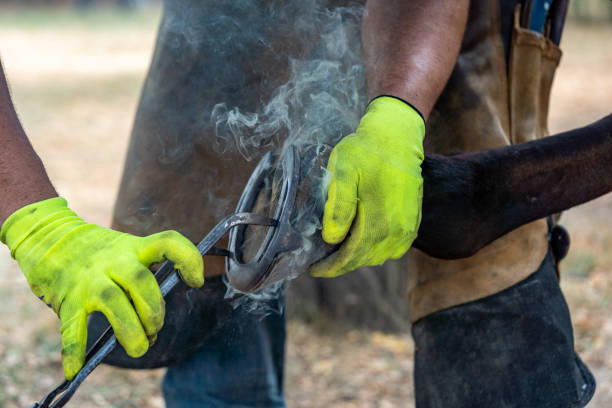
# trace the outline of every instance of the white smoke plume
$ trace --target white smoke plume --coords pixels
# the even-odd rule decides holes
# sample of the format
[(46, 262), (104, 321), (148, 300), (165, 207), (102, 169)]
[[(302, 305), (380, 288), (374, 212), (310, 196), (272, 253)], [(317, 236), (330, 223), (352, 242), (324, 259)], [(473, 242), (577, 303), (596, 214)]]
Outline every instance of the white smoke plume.
[(262, 102), (248, 111), (224, 101), (218, 102), (212, 110), (211, 121), (215, 125), (216, 149), (237, 149), (245, 159), (252, 160), (256, 151), (276, 150), (281, 143), (323, 143), (334, 145), (343, 137), (355, 129), (367, 102), (365, 91), (365, 77), (360, 38), (361, 6), (327, 9), (322, 6), (322, 1), (302, 1), (310, 11), (303, 19), (312, 19), (311, 25), (317, 32), (306, 37), (315, 41), (307, 55), (302, 58), (289, 57), (290, 74), (288, 81), (276, 89), (270, 99)]
[[(160, 144), (166, 143), (165, 156), (158, 159), (167, 162), (183, 159), (186, 151), (199, 143), (220, 153), (237, 153), (247, 161), (258, 159), (267, 151), (282, 151), (287, 145), (304, 143), (334, 145), (343, 137), (354, 131), (367, 103), (361, 41), (361, 19), (364, 2), (321, 0), (257, 0), (205, 1), (206, 6), (190, 1), (170, 1), (166, 3), (166, 18), (159, 30), (167, 37), (164, 47), (175, 52), (174, 66), (191, 78), (190, 72), (202, 72), (202, 79), (192, 84), (202, 92), (199, 102), (175, 108), (187, 110), (194, 123), (193, 133), (181, 136), (181, 143), (161, 140)], [(237, 302), (250, 310), (268, 313), (274, 308), (269, 300), (277, 298), (286, 284), (280, 281), (255, 294), (238, 297)], [(320, 233), (320, 220), (307, 211), (300, 222), (309, 226), (304, 229), (304, 245), (309, 245), (308, 235)], [(319, 208), (324, 203), (329, 176), (321, 179), (317, 200)], [(200, 136), (209, 134), (212, 127), (214, 139), (199, 140)], [(229, 286), (227, 296), (232, 297), (237, 293)], [(168, 92), (172, 92), (174, 84), (168, 82)]]

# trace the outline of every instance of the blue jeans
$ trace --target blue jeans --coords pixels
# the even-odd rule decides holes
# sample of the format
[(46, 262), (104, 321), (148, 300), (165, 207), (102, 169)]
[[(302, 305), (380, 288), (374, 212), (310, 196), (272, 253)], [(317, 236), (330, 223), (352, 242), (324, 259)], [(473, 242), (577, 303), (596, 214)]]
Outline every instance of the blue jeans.
[[(259, 315), (245, 311), (243, 307), (239, 307), (227, 322), (209, 337), (197, 353), (186, 361), (168, 368), (162, 387), (164, 397), (168, 408), (252, 408), (256, 407), (269, 408), (285, 408), (283, 395), (283, 369), (285, 337), (285, 314), (271, 313), (263, 318)], [(284, 299), (274, 301), (284, 305)]]

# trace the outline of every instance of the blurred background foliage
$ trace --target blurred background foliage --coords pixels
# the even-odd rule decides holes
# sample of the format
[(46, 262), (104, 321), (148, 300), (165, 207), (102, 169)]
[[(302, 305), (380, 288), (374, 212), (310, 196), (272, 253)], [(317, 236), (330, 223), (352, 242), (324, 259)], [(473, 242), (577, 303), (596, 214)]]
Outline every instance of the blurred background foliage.
[[(43, 6), (48, 7), (78, 7), (82, 8), (115, 6), (130, 9), (135, 9), (150, 4), (160, 3), (163, 0), (0, 0), (0, 7), (4, 6), (19, 7)], [(612, 0), (574, 0), (570, 2), (570, 18), (577, 20), (593, 22), (599, 21), (603, 22), (612, 21)]]
[(111, 6), (115, 6), (131, 8), (136, 8), (144, 5), (147, 3), (158, 3), (162, 0), (0, 0), (0, 6), (4, 5), (16, 7), (42, 6), (49, 7), (55, 7), (59, 6), (68, 7), (72, 6), (77, 7)]

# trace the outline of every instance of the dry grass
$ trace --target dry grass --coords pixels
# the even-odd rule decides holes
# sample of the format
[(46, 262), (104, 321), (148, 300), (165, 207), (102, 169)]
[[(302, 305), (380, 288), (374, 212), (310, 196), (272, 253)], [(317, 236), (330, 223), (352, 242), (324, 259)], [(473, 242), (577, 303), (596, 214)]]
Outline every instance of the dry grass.
[[(129, 15), (109, 11), (96, 15), (77, 15), (65, 12), (4, 13), (0, 15), (0, 51), (11, 82), (14, 98), (25, 127), (60, 193), (68, 199), (72, 207), (90, 221), (107, 225), (117, 189), (132, 119), (153, 44), (159, 10), (148, 10), (142, 13)], [(369, 332), (359, 332), (318, 334), (300, 323), (292, 322), (289, 333), (286, 386), (289, 404), (294, 407), (332, 406), (337, 407), (412, 407), (412, 367), (413, 345), (409, 335), (393, 336)], [(595, 373), (599, 386), (592, 407), (607, 407), (612, 405), (612, 246), (612, 199), (610, 195), (565, 213), (564, 223), (572, 233), (573, 245), (564, 268), (563, 286), (574, 317), (577, 347)], [(24, 279), (4, 247), (0, 247), (0, 306), (5, 313), (0, 322), (0, 407), (24, 407), (40, 397), (61, 379), (58, 324), (54, 315), (31, 295)], [(584, 124), (608, 113), (612, 100), (612, 77), (608, 74), (612, 61), (612, 28), (608, 26), (585, 27), (572, 25), (567, 29), (564, 40), (565, 53), (553, 93), (550, 128), (553, 132)], [(159, 384), (162, 370), (141, 372), (100, 367), (86, 382), (75, 398), (74, 407), (163, 407)]]

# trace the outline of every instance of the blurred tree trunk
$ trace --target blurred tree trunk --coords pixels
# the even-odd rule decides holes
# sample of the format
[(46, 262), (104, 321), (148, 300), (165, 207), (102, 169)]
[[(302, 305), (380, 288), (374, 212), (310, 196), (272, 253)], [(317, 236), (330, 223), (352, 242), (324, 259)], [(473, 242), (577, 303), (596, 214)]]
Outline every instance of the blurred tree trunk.
[(608, 22), (612, 21), (612, 1), (608, 0), (575, 0), (570, 2), (569, 19), (586, 22)]

